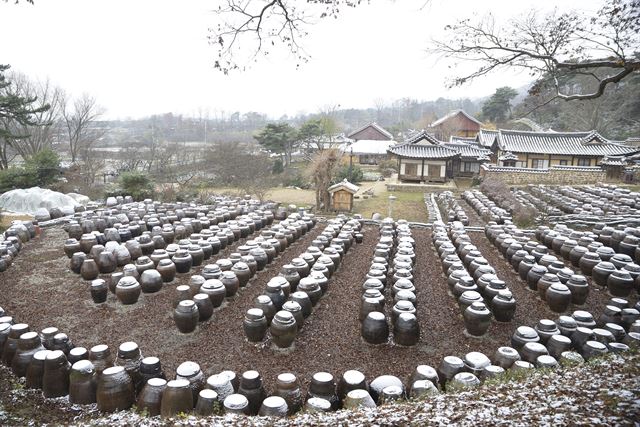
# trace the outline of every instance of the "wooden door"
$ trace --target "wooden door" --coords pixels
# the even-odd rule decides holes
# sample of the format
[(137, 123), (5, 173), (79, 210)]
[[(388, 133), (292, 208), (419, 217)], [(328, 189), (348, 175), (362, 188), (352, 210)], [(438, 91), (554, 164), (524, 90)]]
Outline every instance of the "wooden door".
[(342, 190), (334, 193), (333, 198), (333, 205), (335, 210), (344, 211), (351, 211), (351, 194), (346, 191)]
[(413, 176), (417, 176), (417, 167), (418, 165), (414, 163), (406, 163), (405, 166), (405, 175)]
[(428, 168), (428, 177), (431, 178), (440, 179), (441, 177), (441, 166), (439, 165), (429, 165)]

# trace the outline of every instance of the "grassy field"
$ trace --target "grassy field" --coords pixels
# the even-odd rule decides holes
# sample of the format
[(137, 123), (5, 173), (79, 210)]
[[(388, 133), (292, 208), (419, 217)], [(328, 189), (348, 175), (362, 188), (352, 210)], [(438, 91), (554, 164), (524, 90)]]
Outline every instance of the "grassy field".
[(353, 213), (361, 214), (363, 218), (370, 219), (374, 213), (379, 213), (386, 217), (389, 212), (389, 196), (393, 194), (397, 198), (393, 203), (392, 217), (399, 219), (405, 219), (409, 221), (422, 222), (427, 222), (428, 214), (424, 201), (424, 196), (422, 192), (390, 192), (383, 190), (375, 193), (376, 197), (365, 199), (358, 199), (354, 200), (354, 208)]

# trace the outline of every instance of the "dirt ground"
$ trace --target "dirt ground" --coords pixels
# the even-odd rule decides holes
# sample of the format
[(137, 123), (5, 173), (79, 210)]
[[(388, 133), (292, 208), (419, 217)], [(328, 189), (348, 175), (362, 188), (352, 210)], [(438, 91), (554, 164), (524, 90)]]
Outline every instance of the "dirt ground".
[[(369, 346), (361, 340), (358, 314), (362, 285), (378, 239), (378, 227), (365, 226), (363, 244), (353, 246), (330, 281), (329, 290), (314, 309), (296, 340), (294, 349), (287, 351), (272, 350), (269, 340), (257, 345), (247, 342), (242, 331), (242, 319), (255, 297), (263, 292), (269, 279), (278, 274), (280, 267), (304, 251), (314, 237), (325, 228), (321, 223), (288, 249), (234, 297), (216, 311), (211, 320), (201, 323), (193, 334), (178, 333), (172, 319), (172, 300), (175, 286), (188, 283), (190, 275), (200, 273), (201, 266), (167, 284), (157, 294), (143, 294), (136, 305), (122, 306), (111, 293), (106, 304), (96, 305), (91, 300), (87, 283), (68, 269), (69, 261), (62, 250), (66, 234), (61, 228), (46, 229), (41, 237), (28, 243), (10, 268), (0, 276), (0, 305), (18, 321), (28, 323), (33, 331), (53, 325), (69, 335), (75, 345), (88, 348), (98, 344), (107, 344), (115, 355), (120, 342), (131, 341), (138, 343), (144, 356), (158, 356), (168, 377), (173, 377), (178, 364), (188, 360), (199, 363), (206, 376), (225, 370), (240, 372), (253, 368), (261, 373), (268, 391), (272, 389), (277, 375), (283, 372), (294, 372), (306, 385), (315, 372), (326, 371), (338, 376), (348, 369), (360, 369), (369, 380), (384, 374), (397, 375), (405, 381), (416, 366), (422, 364), (437, 366), (445, 355), (462, 356), (471, 351), (480, 351), (491, 357), (498, 347), (507, 345), (515, 328), (521, 325), (534, 326), (540, 318), (557, 318), (517, 276), (482, 233), (472, 233), (472, 240), (511, 288), (518, 303), (515, 320), (509, 323), (493, 322), (487, 335), (481, 339), (466, 337), (461, 313), (454, 298), (447, 294), (446, 279), (431, 241), (429, 230), (414, 229), (417, 259), (414, 273), (421, 337), (417, 346), (407, 348), (393, 345)], [(586, 308), (598, 318), (608, 296), (592, 289)], [(243, 242), (237, 242), (213, 258), (225, 257)], [(472, 218), (473, 210), (465, 206), (468, 215)], [(387, 315), (392, 307), (388, 300)], [(6, 373), (0, 370), (3, 381)]]

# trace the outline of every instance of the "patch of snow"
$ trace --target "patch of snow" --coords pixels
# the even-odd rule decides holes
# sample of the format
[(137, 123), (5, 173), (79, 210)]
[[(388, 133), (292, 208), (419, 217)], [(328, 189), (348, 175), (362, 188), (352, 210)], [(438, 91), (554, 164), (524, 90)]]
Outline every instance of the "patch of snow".
[(88, 197), (73, 193), (73, 196), (67, 195), (47, 189), (43, 189), (39, 187), (11, 190), (0, 195), (0, 208), (7, 211), (22, 214), (35, 214), (39, 208), (45, 208), (49, 210), (53, 208), (61, 208), (65, 213), (69, 212), (73, 213), (75, 207), (82, 203), (76, 200), (83, 200)]

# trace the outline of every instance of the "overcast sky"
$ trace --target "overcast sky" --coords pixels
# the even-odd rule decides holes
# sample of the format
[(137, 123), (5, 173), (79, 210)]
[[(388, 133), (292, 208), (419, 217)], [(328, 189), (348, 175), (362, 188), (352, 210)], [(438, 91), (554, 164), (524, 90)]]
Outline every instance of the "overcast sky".
[(516, 87), (526, 84), (531, 78), (525, 74), (508, 73), (478, 80), (475, 84), (450, 90), (444, 85), (450, 63), (428, 56), (425, 50), (429, 40), (440, 36), (445, 25), (465, 16), (482, 16), (491, 11), (500, 20), (534, 8), (544, 11), (554, 8), (598, 10), (600, 0), (482, 0), (395, 0), (374, 0), (357, 8), (344, 10), (337, 19), (321, 20), (303, 42), (312, 60), (296, 70), (294, 59), (276, 54), (268, 61), (262, 61), (247, 71), (225, 76), (213, 68), (214, 50), (207, 42), (208, 29), (216, 23), (217, 0), (36, 0), (33, 6), (23, 1), (18, 5), (0, 0), (0, 63), (8, 63), (15, 69), (34, 77), (49, 79), (72, 94), (91, 93), (106, 110), (108, 118), (135, 118), (168, 112), (190, 115), (207, 112), (212, 116), (221, 111), (262, 112), (276, 118), (284, 114), (311, 113), (330, 105), (359, 108), (372, 107), (377, 100), (391, 101), (407, 97), (422, 100), (487, 96), (504, 84)]

